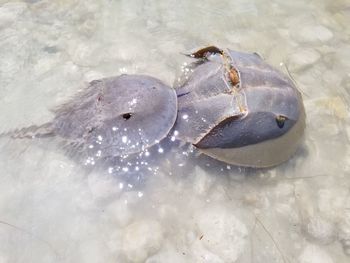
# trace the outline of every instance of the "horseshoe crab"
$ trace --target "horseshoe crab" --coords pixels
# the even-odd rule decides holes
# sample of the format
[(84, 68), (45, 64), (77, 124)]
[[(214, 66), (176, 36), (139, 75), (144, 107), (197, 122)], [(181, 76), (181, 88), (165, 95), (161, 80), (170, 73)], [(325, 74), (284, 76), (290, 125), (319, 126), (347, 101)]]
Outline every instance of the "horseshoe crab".
[(87, 162), (94, 164), (97, 159), (103, 159), (115, 157), (123, 157), (146, 150), (166, 137), (175, 122), (177, 114), (177, 98), (174, 90), (156, 78), (143, 75), (121, 75), (121, 76), (102, 79), (90, 82), (87, 88), (77, 95), (71, 100), (54, 111), (55, 115), (54, 119), (50, 122), (40, 126), (33, 126), (11, 133), (12, 137), (22, 138), (27, 137), (33, 138), (38, 137), (57, 136), (63, 139), (70, 146), (74, 147), (76, 151), (82, 153)]
[[(211, 46), (188, 55), (196, 60), (187, 69), (182, 82), (177, 83), (174, 90), (155, 78), (143, 75), (124, 75), (92, 81), (85, 90), (75, 96), (72, 100), (58, 108), (52, 121), (40, 126), (32, 126), (9, 134), (13, 137), (34, 137), (57, 136), (63, 139), (79, 153), (84, 156), (86, 163), (94, 164), (96, 160), (116, 158), (129, 160), (129, 155), (141, 155), (168, 136), (169, 132), (173, 129), (179, 139), (192, 144), (203, 153), (221, 161), (241, 166), (260, 167), (274, 166), (288, 159), (296, 150), (305, 126), (305, 115), (301, 95), (288, 77), (264, 62), (258, 55), (239, 52), (228, 49), (224, 50)], [(142, 162), (136, 161), (136, 168)]]
[(305, 113), (301, 95), (290, 79), (279, 71), (263, 61), (259, 55), (239, 52), (228, 49), (224, 50), (211, 46), (188, 55), (197, 60), (186, 69), (182, 80), (176, 86), (179, 110), (176, 126), (180, 139), (190, 143), (205, 154), (225, 162), (241, 166), (260, 167), (267, 167), (274, 166), (287, 160), (296, 151), (298, 144), (302, 137), (305, 126)]

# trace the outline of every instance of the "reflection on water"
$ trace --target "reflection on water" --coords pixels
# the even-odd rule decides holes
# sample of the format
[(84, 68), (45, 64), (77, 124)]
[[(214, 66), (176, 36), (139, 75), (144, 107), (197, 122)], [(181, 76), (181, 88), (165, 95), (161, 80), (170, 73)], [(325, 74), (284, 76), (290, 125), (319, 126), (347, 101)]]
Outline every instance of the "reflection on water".
[[(171, 86), (185, 59), (180, 53), (211, 44), (243, 51), (256, 52), (269, 62), (283, 71), (287, 68), (304, 96), (307, 118), (305, 141), (295, 156), (288, 162), (273, 169), (263, 170), (242, 169), (217, 162), (198, 154), (186, 145), (159, 149), (154, 147), (157, 163), (151, 155), (149, 167), (158, 171), (143, 179), (144, 173), (132, 174), (125, 182), (109, 169), (87, 169), (76, 162), (53, 140), (15, 140), (1, 139), (0, 214), (0, 262), (322, 262), (348, 262), (350, 253), (350, 178), (349, 127), (350, 75), (349, 28), (350, 6), (347, 0), (327, 1), (184, 1), (104, 1), (58, 0), (14, 1), (0, 2), (0, 93), (1, 127), (4, 131), (49, 121), (52, 117), (51, 109), (67, 100), (89, 81), (123, 73), (140, 73), (153, 75)], [(135, 176), (143, 183), (134, 187)]]

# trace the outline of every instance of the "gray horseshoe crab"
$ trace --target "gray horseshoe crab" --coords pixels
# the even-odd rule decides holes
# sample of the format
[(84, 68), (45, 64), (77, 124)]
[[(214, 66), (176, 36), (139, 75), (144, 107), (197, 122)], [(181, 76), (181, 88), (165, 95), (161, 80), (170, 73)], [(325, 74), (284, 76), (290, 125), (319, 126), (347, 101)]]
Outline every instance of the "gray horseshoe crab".
[(122, 75), (117, 77), (112, 77), (93, 81), (89, 83), (87, 88), (78, 94), (65, 104), (54, 111), (55, 115), (51, 122), (38, 126), (34, 126), (7, 133), (14, 138), (29, 138), (55, 136), (61, 139), (70, 151), (77, 152), (84, 163), (93, 165), (99, 160), (104, 160), (118, 157), (127, 161), (130, 154), (147, 153), (147, 150), (165, 138), (175, 123), (177, 112), (177, 98), (174, 90), (156, 78), (144, 75)]
[(301, 95), (290, 79), (285, 75), (262, 60), (259, 55), (234, 51), (229, 49), (223, 50), (216, 47), (210, 46), (188, 55), (197, 60), (188, 67), (181, 81), (175, 85), (178, 96), (178, 118), (175, 126), (181, 139), (192, 144), (203, 153), (219, 160), (236, 165), (252, 167), (268, 167), (277, 165), (289, 159), (295, 152), (302, 137), (305, 126), (305, 113)]
[[(220, 49), (210, 46), (189, 55), (196, 60), (188, 69), (182, 81), (173, 89), (155, 78), (143, 75), (124, 75), (92, 81), (85, 90), (75, 96), (72, 100), (58, 108), (52, 121), (40, 126), (32, 126), (7, 134), (17, 138), (56, 136), (62, 139), (83, 157), (85, 164), (94, 164), (98, 160), (121, 160), (137, 171), (140, 165), (149, 163), (143, 161), (149, 149), (161, 142), (167, 144), (171, 140), (164, 140), (172, 129), (177, 138), (193, 145), (202, 153), (224, 162), (240, 166), (259, 167), (267, 167), (276, 165), (287, 160), (296, 150), (305, 126), (305, 114), (301, 96), (289, 78), (263, 61), (258, 55)], [(130, 156), (138, 156), (135, 161), (130, 162)], [(129, 167), (123, 167), (122, 171), (128, 171)]]

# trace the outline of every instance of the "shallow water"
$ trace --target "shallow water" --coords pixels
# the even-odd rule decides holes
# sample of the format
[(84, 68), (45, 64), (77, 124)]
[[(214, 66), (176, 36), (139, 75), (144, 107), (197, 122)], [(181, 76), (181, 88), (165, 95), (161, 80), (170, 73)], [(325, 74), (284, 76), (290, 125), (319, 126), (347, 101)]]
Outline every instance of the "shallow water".
[[(140, 73), (153, 75), (172, 85), (185, 59), (179, 53), (210, 44), (244, 51), (257, 52), (271, 64), (286, 72), (286, 66), (303, 94), (307, 116), (307, 128), (304, 142), (297, 153), (290, 161), (273, 169), (257, 171), (222, 165), (203, 157), (192, 156), (185, 169), (180, 166), (175, 173), (160, 172), (135, 189), (110, 174), (95, 170), (89, 172), (66, 155), (54, 140), (20, 140), (0, 139), (0, 262), (258, 262), (291, 262), (314, 263), (348, 262), (350, 258), (350, 123), (349, 118), (350, 84), (350, 4), (347, 0), (285, 1), (161, 1), (27, 0), (23, 1), (0, 1), (0, 116), (1, 130), (5, 131), (34, 124), (44, 123), (52, 118), (51, 109), (65, 101), (91, 80), (123, 73)], [(167, 154), (162, 165), (183, 164), (171, 154)]]

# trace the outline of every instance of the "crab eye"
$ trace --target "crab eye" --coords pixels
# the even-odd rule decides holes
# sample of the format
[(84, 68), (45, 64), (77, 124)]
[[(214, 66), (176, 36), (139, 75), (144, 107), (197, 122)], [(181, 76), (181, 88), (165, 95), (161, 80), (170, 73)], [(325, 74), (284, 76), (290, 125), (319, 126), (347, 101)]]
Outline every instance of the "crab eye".
[(132, 117), (132, 113), (125, 113), (123, 114), (122, 115), (123, 119), (126, 120), (130, 119)]
[(276, 122), (278, 126), (278, 127), (282, 129), (284, 127), (285, 121), (287, 118), (287, 117), (279, 115), (279, 116), (276, 117)]

